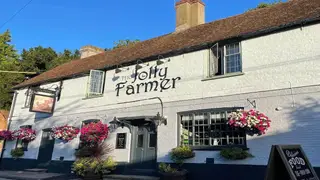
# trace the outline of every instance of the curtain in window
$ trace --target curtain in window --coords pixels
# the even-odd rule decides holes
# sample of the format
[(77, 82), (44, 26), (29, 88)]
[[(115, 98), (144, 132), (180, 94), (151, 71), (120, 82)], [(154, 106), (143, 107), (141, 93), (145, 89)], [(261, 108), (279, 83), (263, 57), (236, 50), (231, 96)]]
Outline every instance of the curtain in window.
[(103, 87), (104, 81), (103, 83), (104, 79), (104, 71), (92, 70), (91, 69), (90, 75), (89, 94), (102, 94)]

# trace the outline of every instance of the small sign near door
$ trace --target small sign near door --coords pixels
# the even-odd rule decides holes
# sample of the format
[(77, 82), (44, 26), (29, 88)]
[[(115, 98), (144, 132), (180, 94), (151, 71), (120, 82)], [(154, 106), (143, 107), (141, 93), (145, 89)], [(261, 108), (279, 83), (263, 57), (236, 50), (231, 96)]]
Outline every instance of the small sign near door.
[(271, 149), (268, 165), (267, 172), (264, 180), (280, 180), (284, 179), (299, 180), (319, 180), (319, 179), (308, 159), (300, 145), (273, 145)]
[(116, 142), (116, 149), (125, 149), (126, 147), (126, 133), (117, 133)]

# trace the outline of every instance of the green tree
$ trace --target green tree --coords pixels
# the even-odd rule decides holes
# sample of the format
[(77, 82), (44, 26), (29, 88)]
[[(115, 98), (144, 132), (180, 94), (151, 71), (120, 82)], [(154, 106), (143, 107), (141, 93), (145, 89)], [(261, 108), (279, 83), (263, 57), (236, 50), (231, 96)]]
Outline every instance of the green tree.
[[(0, 34), (0, 70), (3, 71), (19, 71), (21, 70), (21, 66), (19, 61), (18, 60), (18, 56), (17, 52), (12, 44), (10, 44), (11, 40), (11, 36), (9, 31), (8, 30), (2, 34)], [(11, 87), (23, 81), (24, 77), (22, 74), (15, 74), (3, 72), (0, 72), (0, 109), (9, 109), (11, 104), (12, 98), (12, 92)]]
[(80, 54), (79, 50), (76, 50), (73, 52), (67, 49), (65, 49), (63, 53), (59, 53), (57, 57), (50, 62), (48, 66), (48, 69), (51, 69), (60, 65), (68, 62), (72, 60), (74, 60), (80, 58)]
[(105, 48), (105, 51), (107, 51), (115, 49), (126, 46), (129, 46), (137, 43), (141, 41), (139, 40), (131, 40), (127, 39), (125, 40), (121, 40), (114, 42), (114, 44), (113, 48), (109, 49), (111, 48)]
[(249, 9), (249, 11), (263, 8), (270, 7), (274, 5), (278, 4), (282, 2), (282, 0), (277, 0), (272, 2), (266, 3), (267, 2), (262, 2), (259, 4), (258, 4), (256, 8)]
[(35, 72), (43, 72), (47, 70), (54, 59), (58, 57), (58, 55), (51, 47), (45, 48), (41, 46), (37, 46), (39, 47), (30, 48), (29, 50), (23, 49), (21, 56), (21, 63), (24, 71)]

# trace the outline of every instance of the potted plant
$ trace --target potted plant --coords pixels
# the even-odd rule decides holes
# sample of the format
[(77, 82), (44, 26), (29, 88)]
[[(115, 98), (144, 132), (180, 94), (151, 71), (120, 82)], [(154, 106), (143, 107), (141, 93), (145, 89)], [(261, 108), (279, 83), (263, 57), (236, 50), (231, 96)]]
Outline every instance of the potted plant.
[(99, 159), (91, 158), (78, 158), (73, 164), (73, 170), (76, 174), (77, 175), (83, 179), (93, 180), (102, 178), (101, 169), (102, 168), (101, 163), (97, 160)]
[(36, 136), (36, 134), (35, 130), (27, 128), (20, 128), (19, 130), (15, 130), (12, 135), (14, 136), (12, 137), (23, 141), (24, 142), (30, 142), (34, 140), (35, 140)]
[(232, 112), (229, 117), (229, 119), (227, 123), (228, 124), (232, 127), (237, 128), (243, 128), (246, 132), (249, 135), (254, 136), (252, 135), (257, 135), (259, 136), (263, 134), (267, 131), (270, 126), (271, 120), (264, 114), (256, 110), (252, 109), (248, 111), (244, 110), (237, 110), (236, 112)]
[(102, 161), (102, 171), (104, 172), (101, 172), (105, 175), (110, 174), (116, 169), (117, 163), (112, 159), (114, 158), (108, 157), (107, 159)]
[(4, 131), (0, 131), (0, 140), (13, 140), (14, 138), (11, 131), (7, 130), (2, 130)]
[(101, 121), (97, 122), (98, 123), (93, 122), (86, 125), (81, 128), (81, 134), (80, 139), (85, 146), (94, 146), (104, 141), (108, 136), (109, 131), (108, 129), (108, 125), (106, 124), (102, 124), (102, 122)]
[(15, 160), (23, 156), (24, 156), (24, 152), (23, 148), (14, 148), (16, 149), (12, 149), (10, 153), (11, 155)]
[(65, 143), (66, 143), (72, 140), (77, 137), (78, 134), (80, 130), (77, 128), (72, 126), (66, 125), (58, 127), (53, 127), (52, 130), (51, 136), (56, 139), (60, 139), (61, 140)]
[(183, 169), (182, 166), (185, 160), (191, 158), (192, 158), (196, 155), (195, 154), (191, 148), (187, 146), (179, 146), (181, 147), (174, 148), (170, 153), (171, 160), (178, 166), (175, 168), (171, 167), (171, 165), (170, 164), (160, 163), (159, 166), (159, 172), (161, 176), (161, 179), (170, 180), (185, 180), (187, 175), (187, 170)]
[(220, 156), (226, 159), (231, 160), (241, 160), (245, 159), (249, 157), (253, 157), (253, 155), (248, 152), (248, 151), (241, 148), (233, 147), (229, 147), (231, 148), (225, 148), (220, 151)]

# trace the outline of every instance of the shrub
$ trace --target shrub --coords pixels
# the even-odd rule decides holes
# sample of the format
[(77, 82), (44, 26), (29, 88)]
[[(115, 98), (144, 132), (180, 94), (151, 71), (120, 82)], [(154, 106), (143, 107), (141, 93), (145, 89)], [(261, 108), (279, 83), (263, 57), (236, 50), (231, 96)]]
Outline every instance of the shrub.
[(168, 173), (175, 173), (179, 171), (175, 168), (172, 168), (170, 164), (162, 163), (159, 164), (159, 169), (161, 172)]
[(104, 170), (112, 170), (116, 169), (116, 164), (111, 157), (109, 157), (105, 160), (101, 160), (94, 158), (80, 158), (76, 160), (73, 164), (73, 171), (79, 176), (85, 177), (88, 173), (92, 173), (101, 175), (102, 174)]
[(183, 161), (186, 159), (194, 157), (195, 155), (191, 148), (187, 146), (179, 146), (181, 147), (174, 148), (170, 153), (171, 158), (174, 162), (182, 165)]
[(102, 144), (101, 144), (93, 146), (82, 146), (80, 149), (76, 150), (75, 155), (78, 158), (90, 157), (92, 158), (101, 159), (105, 156), (109, 154), (113, 149), (110, 145), (104, 143)]
[(10, 155), (11, 153), (11, 156), (15, 159), (19, 158), (23, 156), (24, 156), (24, 152), (23, 148), (14, 148), (16, 149), (12, 149)]
[(107, 170), (111, 170), (111, 171), (116, 169), (117, 163), (110, 157), (109, 156), (106, 160), (102, 161), (102, 169)]
[(235, 148), (226, 148), (221, 150), (220, 153), (221, 156), (226, 159), (235, 160), (240, 160), (245, 159), (249, 157), (253, 157), (253, 155), (248, 152), (247, 151), (240, 148), (239, 148), (233, 147)]

